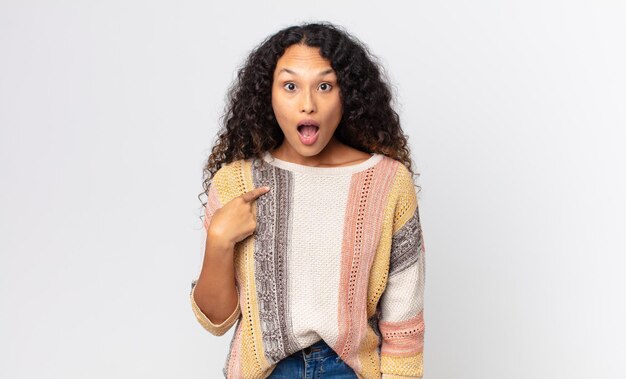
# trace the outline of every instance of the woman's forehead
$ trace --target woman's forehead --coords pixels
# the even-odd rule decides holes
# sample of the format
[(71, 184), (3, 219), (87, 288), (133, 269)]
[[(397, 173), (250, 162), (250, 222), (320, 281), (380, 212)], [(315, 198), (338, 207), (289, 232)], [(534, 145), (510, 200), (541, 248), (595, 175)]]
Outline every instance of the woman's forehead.
[(321, 56), (319, 48), (298, 44), (287, 48), (282, 56), (278, 60), (276, 68), (276, 73), (279, 74), (284, 72), (293, 75), (297, 75), (304, 70), (312, 70), (319, 71), (320, 74), (324, 74), (333, 73), (332, 68), (329, 60)]

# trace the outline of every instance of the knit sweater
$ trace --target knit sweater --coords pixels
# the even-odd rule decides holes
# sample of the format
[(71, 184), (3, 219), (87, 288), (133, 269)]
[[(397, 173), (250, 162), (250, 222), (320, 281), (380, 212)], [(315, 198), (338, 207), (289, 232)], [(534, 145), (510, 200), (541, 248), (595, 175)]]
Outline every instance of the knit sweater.
[(236, 244), (234, 252), (235, 279), (239, 302), (229, 318), (216, 325), (199, 308), (193, 296), (197, 280), (192, 280), (190, 298), (193, 311), (199, 323), (211, 334), (221, 336), (236, 324), (223, 370), (226, 378), (267, 379), (280, 360), (323, 339), (360, 378), (407, 379), (422, 378), (424, 333), (423, 305), (425, 277), (424, 245), (415, 188), (410, 171), (401, 162), (374, 152), (368, 160), (350, 166), (314, 167), (281, 160), (266, 152), (262, 159), (252, 158), (235, 161), (222, 166), (215, 174), (209, 188), (204, 224), (207, 229), (216, 210), (234, 198), (256, 187), (268, 185), (270, 190), (255, 200), (256, 214), (256, 232)]

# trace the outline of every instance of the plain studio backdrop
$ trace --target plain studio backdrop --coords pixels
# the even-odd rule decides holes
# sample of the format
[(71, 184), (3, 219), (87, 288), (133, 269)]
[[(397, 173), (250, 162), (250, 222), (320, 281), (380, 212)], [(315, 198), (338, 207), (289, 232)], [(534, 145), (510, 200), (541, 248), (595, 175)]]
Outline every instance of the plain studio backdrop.
[(105, 2), (1, 0), (0, 13), (0, 378), (219, 378), (234, 328), (221, 338), (209, 334), (195, 321), (189, 301), (190, 282), (199, 274), (204, 242), (199, 199), (203, 164), (213, 144), (228, 87), (250, 49), (281, 28), (300, 22), (326, 20), (342, 25), (366, 44), (385, 66), (398, 100), (397, 105), (412, 151), (422, 189), (419, 202), (426, 249), (425, 338), (425, 379), (624, 378), (626, 353), (625, 264), (625, 207), (626, 3), (615, 1), (491, 1), (401, 2), (325, 1), (309, 2), (109, 1)]

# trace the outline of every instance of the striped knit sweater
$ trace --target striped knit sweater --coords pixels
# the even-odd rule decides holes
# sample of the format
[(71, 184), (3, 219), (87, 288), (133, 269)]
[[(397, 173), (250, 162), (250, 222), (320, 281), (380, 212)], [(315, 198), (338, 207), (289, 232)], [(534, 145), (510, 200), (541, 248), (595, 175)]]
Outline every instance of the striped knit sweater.
[(424, 247), (415, 188), (410, 172), (401, 162), (374, 152), (368, 160), (351, 166), (329, 167), (311, 167), (281, 160), (266, 152), (262, 159), (251, 158), (226, 164), (217, 171), (209, 188), (204, 227), (208, 229), (213, 213), (224, 204), (255, 187), (268, 185), (271, 189), (256, 200), (256, 232), (235, 245), (235, 277), (240, 301), (231, 316), (220, 324), (213, 323), (198, 307), (193, 296), (196, 280), (192, 281), (190, 296), (193, 311), (200, 324), (213, 335), (221, 336), (236, 324), (223, 371), (226, 378), (267, 378), (280, 360), (323, 339), (360, 378), (422, 378), (424, 331), (423, 307), (425, 270)]

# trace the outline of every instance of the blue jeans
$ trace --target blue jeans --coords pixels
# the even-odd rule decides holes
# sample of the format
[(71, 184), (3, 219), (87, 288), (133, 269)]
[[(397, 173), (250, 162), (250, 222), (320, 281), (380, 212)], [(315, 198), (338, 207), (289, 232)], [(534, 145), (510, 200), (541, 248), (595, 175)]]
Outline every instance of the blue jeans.
[(285, 358), (278, 362), (268, 379), (294, 379), (298, 378), (307, 379), (325, 379), (329, 378), (340, 379), (355, 379), (357, 376), (352, 368), (345, 363), (322, 339), (320, 341)]

